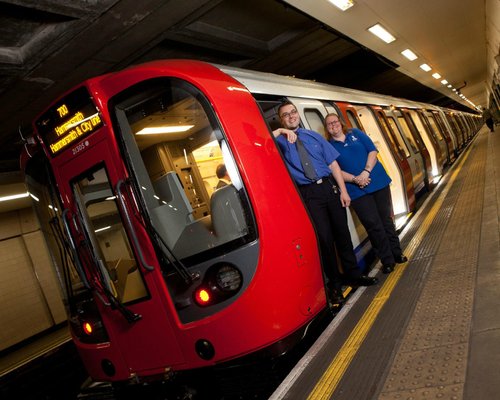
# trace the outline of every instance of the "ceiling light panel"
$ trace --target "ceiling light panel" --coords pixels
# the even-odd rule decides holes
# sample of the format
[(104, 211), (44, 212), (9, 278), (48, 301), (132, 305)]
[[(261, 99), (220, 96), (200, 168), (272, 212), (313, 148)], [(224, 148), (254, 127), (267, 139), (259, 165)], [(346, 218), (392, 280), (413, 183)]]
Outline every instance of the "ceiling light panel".
[(414, 52), (409, 49), (407, 49), (403, 51), (402, 50), (401, 54), (411, 61), (412, 61), (418, 58), (418, 57)]
[(345, 11), (350, 8), (354, 5), (354, 2), (351, 0), (329, 0), (330, 2), (338, 8), (343, 11)]
[(391, 34), (383, 27), (379, 24), (376, 24), (371, 27), (367, 29), (373, 34), (381, 39), (386, 43), (390, 43), (396, 40), (396, 38)]
[(424, 63), (425, 64), (420, 65), (420, 68), (425, 71), (427, 72), (431, 70), (432, 69), (429, 65)]

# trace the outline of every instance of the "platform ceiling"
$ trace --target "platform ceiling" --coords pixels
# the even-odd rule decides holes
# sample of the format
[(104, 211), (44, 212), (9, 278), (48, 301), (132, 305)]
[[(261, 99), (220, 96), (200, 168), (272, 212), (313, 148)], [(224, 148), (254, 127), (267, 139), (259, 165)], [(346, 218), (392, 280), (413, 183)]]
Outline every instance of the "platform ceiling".
[[(19, 138), (18, 127), (29, 127), (33, 117), (57, 96), (86, 78), (124, 68), (128, 65), (161, 58), (189, 58), (290, 75), (452, 107), (460, 107), (455, 96), (438, 82), (405, 60), (399, 53), (407, 45), (451, 83), (477, 105), (485, 105), (487, 97), (486, 80), (490, 81), (495, 67), (494, 55), (498, 54), (500, 9), (499, 0), (355, 0), (355, 6), (343, 14), (325, 0), (308, 1), (248, 0), (7, 0), (0, 3), (0, 185), (19, 175), (18, 156), (22, 143)], [(388, 45), (371, 36), (366, 30), (374, 22), (383, 22), (399, 40)]]

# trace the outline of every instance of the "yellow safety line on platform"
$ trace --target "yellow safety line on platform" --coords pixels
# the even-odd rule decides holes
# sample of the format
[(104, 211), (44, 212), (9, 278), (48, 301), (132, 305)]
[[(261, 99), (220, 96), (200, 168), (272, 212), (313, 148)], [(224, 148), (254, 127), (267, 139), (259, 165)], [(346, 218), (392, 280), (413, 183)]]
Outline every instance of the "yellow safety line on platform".
[[(380, 289), (340, 350), (309, 395), (307, 400), (326, 400), (330, 399), (332, 395), (368, 333), (385, 303), (391, 294), (407, 266), (407, 262), (394, 270), (387, 278), (383, 285)], [(447, 185), (447, 189), (442, 192), (432, 207), (418, 231), (416, 235), (423, 237), (428, 230), (431, 224), (442, 204), (450, 187), (455, 180), (463, 164), (470, 154), (470, 145), (468, 150), (461, 160), (458, 167), (456, 167)], [(415, 242), (408, 244), (406, 255), (411, 258), (415, 251)]]

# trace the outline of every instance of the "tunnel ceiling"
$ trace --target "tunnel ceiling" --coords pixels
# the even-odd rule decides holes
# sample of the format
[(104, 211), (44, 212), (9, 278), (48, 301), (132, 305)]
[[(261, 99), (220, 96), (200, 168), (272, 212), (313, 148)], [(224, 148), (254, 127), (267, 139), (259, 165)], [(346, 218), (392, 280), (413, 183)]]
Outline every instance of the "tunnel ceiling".
[(71, 0), (14, 0), (0, 2), (0, 174), (10, 174), (19, 171), (19, 152), (23, 144), (18, 131), (28, 132), (32, 119), (55, 98), (86, 78), (121, 69), (129, 65), (156, 59), (181, 58), (201, 60), (287, 75), (392, 95), (454, 108), (464, 108), (460, 104), (395, 70), (397, 65), (363, 47), (281, 1), (269, 0), (174, 0), (170, 1), (160, 0)]

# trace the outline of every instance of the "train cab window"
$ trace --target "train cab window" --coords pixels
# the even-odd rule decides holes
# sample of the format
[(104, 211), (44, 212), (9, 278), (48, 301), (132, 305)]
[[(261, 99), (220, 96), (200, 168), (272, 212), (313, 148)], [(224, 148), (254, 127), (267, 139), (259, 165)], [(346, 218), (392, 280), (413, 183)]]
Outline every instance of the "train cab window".
[(324, 119), (322, 115), (319, 110), (315, 109), (305, 109), (304, 112), (305, 118), (309, 126), (309, 129), (319, 133), (325, 137)]
[(394, 133), (397, 140), (399, 144), (400, 148), (402, 148), (407, 158), (411, 155), (408, 148), (405, 142), (402, 137), (402, 133), (400, 130), (398, 125), (393, 117), (388, 117), (387, 119), (391, 128)]
[(415, 154), (419, 153), (419, 150), (417, 144), (414, 139), (409, 126), (408, 126), (407, 122), (404, 117), (400, 116), (396, 119), (398, 119), (399, 125), (401, 128), (406, 138), (412, 149), (412, 150)]
[[(140, 199), (147, 220), (158, 239), (157, 248), (169, 260), (172, 254), (189, 266), (204, 259), (204, 254), (221, 254), (254, 240), (256, 232), (249, 202), (233, 156), (209, 102), (198, 90), (186, 82), (176, 79), (159, 78), (143, 82), (129, 89), (114, 99), (117, 129), (121, 133), (128, 167), (133, 173), (135, 190)], [(226, 185), (222, 188), (217, 173), (218, 165), (224, 165), (228, 175), (224, 177)]]
[(121, 302), (125, 303), (138, 300), (148, 295), (136, 260), (134, 256), (121, 220), (120, 214), (105, 169), (101, 167), (93, 171), (89, 171), (82, 177), (73, 182), (73, 191), (86, 231), (87, 238), (90, 242), (94, 251), (94, 258), (97, 262), (101, 273), (102, 284)]

